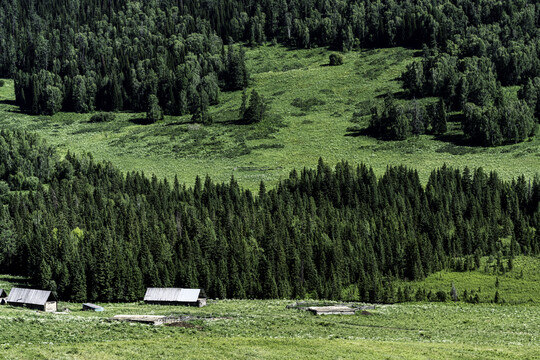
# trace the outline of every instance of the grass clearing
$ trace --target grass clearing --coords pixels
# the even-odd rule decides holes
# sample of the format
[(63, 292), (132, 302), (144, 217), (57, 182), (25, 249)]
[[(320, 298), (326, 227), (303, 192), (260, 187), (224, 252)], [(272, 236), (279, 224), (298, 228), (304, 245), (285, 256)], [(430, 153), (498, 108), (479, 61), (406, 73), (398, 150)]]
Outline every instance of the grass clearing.
[(118, 113), (113, 123), (89, 123), (92, 114), (59, 113), (52, 117), (22, 115), (14, 104), (13, 82), (8, 79), (0, 91), (0, 126), (4, 128), (20, 128), (38, 132), (64, 154), (68, 151), (92, 153), (97, 160), (110, 160), (123, 171), (143, 171), (147, 174), (155, 173), (159, 177), (178, 178), (182, 182), (192, 184), (196, 176), (210, 175), (215, 181), (228, 181), (233, 175), (241, 185), (255, 190), (263, 179), (271, 185), (286, 177), (292, 168), (315, 167), (320, 156), (330, 163), (346, 160), (353, 164), (365, 163), (373, 167), (378, 175), (383, 173), (387, 166), (403, 164), (417, 169), (422, 180), (426, 181), (432, 169), (446, 164), (456, 167), (482, 167), (488, 171), (495, 170), (506, 180), (522, 174), (531, 177), (540, 170), (540, 137), (524, 143), (493, 148), (470, 147), (460, 144), (459, 123), (450, 123), (450, 134), (438, 139), (428, 135), (397, 142), (380, 141), (363, 135), (353, 129), (366, 127), (370, 107), (389, 91), (396, 93), (402, 90), (398, 78), (407, 65), (414, 60), (414, 51), (402, 48), (383, 49), (345, 53), (343, 66), (327, 66), (330, 52), (326, 49), (292, 50), (279, 46), (262, 46), (247, 49), (246, 59), (253, 78), (249, 89), (256, 89), (269, 103), (269, 117), (263, 124), (243, 125), (237, 123), (242, 95), (240, 91), (222, 94), (220, 104), (210, 109), (215, 124), (206, 126), (190, 123), (190, 117), (166, 117), (164, 121), (150, 125), (142, 125), (139, 120), (145, 114), (129, 113)]
[[(206, 308), (194, 308), (144, 305), (139, 303), (123, 304), (103, 304), (105, 313), (81, 312), (79, 304), (61, 303), (60, 308), (68, 307), (73, 311), (68, 314), (50, 314), (6, 306), (0, 307), (0, 325), (2, 329), (0, 348), (3, 357), (26, 359), (46, 358), (69, 359), (100, 358), (192, 358), (196, 359), (233, 358), (248, 359), (253, 358), (284, 359), (308, 358), (385, 359), (435, 359), (534, 358), (538, 353), (540, 307), (524, 305), (417, 304), (381, 305), (371, 312), (373, 316), (341, 316), (337, 315), (315, 316), (308, 312), (285, 308), (294, 301), (276, 300), (212, 300)], [(180, 327), (158, 326), (106, 321), (115, 314), (190, 315), (198, 317), (188, 322), (194, 326)]]
[[(538, 359), (540, 352), (540, 259), (536, 257), (515, 257), (513, 270), (498, 276), (490, 270), (492, 264), (487, 257), (482, 259), (481, 269), (473, 272), (443, 272), (431, 275), (423, 281), (395, 285), (407, 285), (413, 288), (421, 287), (435, 291), (449, 291), (452, 281), (458, 289), (482, 287), (481, 295), (494, 292), (496, 276), (500, 278), (499, 290), (506, 304), (452, 302), (440, 303), (409, 303), (390, 305), (378, 305), (366, 315), (343, 316), (337, 315), (316, 316), (306, 311), (286, 308), (295, 300), (208, 300), (208, 305), (202, 308), (173, 306), (146, 305), (142, 302), (130, 303), (99, 303), (105, 308), (105, 312), (83, 312), (79, 303), (59, 302), (59, 310), (69, 309), (70, 313), (54, 314), (0, 305), (0, 358), (15, 359), (124, 359), (172, 358), (203, 359), (299, 359), (517, 359)], [(109, 317), (120, 315), (161, 315), (184, 317), (183, 326), (158, 326), (108, 321)], [(8, 289), (25, 284), (27, 279), (0, 274), (0, 287)]]
[[(430, 275), (423, 281), (407, 282), (398, 282), (396, 286), (408, 286), (412, 289), (412, 297), (419, 287), (434, 293), (438, 291), (450, 292), (453, 283), (456, 288), (459, 298), (463, 300), (463, 293), (466, 289), (468, 293), (478, 294), (481, 302), (491, 302), (497, 290), (502, 301), (508, 303), (533, 303), (540, 304), (540, 258), (535, 257), (517, 256), (513, 262), (513, 269), (503, 274), (495, 271), (496, 261), (487, 257), (482, 258), (480, 269), (466, 272), (441, 271)], [(500, 283), (496, 286), (497, 277)], [(506, 260), (502, 262), (506, 265)]]

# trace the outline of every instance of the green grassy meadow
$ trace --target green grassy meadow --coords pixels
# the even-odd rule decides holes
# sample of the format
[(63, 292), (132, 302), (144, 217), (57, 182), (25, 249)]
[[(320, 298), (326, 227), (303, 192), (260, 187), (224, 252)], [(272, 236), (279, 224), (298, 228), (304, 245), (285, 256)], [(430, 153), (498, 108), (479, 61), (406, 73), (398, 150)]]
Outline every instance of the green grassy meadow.
[[(83, 312), (79, 303), (59, 302), (59, 311), (70, 310), (66, 313), (54, 314), (0, 305), (0, 359), (147, 359), (151, 358), (224, 359), (504, 359), (540, 359), (540, 259), (531, 257), (516, 257), (513, 271), (497, 275), (483, 269), (470, 272), (445, 272), (433, 274), (423, 281), (407, 283), (413, 288), (422, 287), (437, 290), (449, 291), (451, 281), (459, 288), (483, 287), (481, 294), (493, 292), (495, 280), (499, 275), (499, 290), (506, 303), (500, 304), (484, 303), (471, 305), (463, 301), (439, 303), (407, 303), (391, 305), (376, 305), (375, 309), (352, 316), (327, 315), (316, 316), (304, 311), (286, 308), (296, 300), (210, 300), (205, 308), (147, 305), (141, 302), (117, 304), (104, 303), (105, 312)], [(180, 326), (157, 326), (109, 321), (109, 317), (121, 314), (180, 316), (184, 318)], [(0, 275), (0, 287), (9, 290), (14, 286), (26, 285), (26, 278)], [(488, 258), (482, 258), (482, 266), (489, 265)]]
[[(361, 128), (367, 125), (369, 109), (388, 92), (401, 92), (399, 77), (406, 65), (415, 60), (414, 51), (402, 48), (350, 52), (344, 54), (345, 64), (337, 67), (326, 66), (330, 52), (323, 48), (304, 50), (291, 50), (278, 46), (262, 46), (247, 49), (246, 57), (252, 80), (248, 91), (255, 89), (266, 98), (269, 110), (267, 118), (262, 124), (242, 125), (237, 122), (242, 95), (240, 91), (222, 94), (219, 105), (211, 107), (210, 112), (216, 122), (209, 126), (190, 123), (190, 117), (166, 117), (164, 121), (151, 125), (143, 125), (139, 121), (145, 114), (119, 113), (113, 123), (89, 124), (90, 114), (59, 113), (51, 117), (22, 115), (14, 104), (13, 82), (8, 80), (0, 90), (0, 128), (21, 128), (38, 132), (63, 154), (70, 150), (78, 153), (91, 152), (97, 160), (110, 160), (123, 171), (140, 171), (160, 177), (179, 178), (180, 182), (192, 184), (196, 176), (210, 175), (217, 182), (228, 181), (233, 175), (241, 185), (256, 190), (261, 180), (273, 184), (287, 176), (292, 168), (315, 167), (320, 156), (331, 164), (345, 159), (353, 164), (365, 163), (373, 167), (377, 174), (382, 174), (387, 166), (403, 164), (417, 169), (424, 182), (434, 168), (446, 164), (456, 167), (482, 167), (488, 171), (497, 170), (502, 178), (510, 179), (522, 174), (531, 177), (540, 171), (540, 137), (521, 144), (490, 148), (472, 147), (462, 144), (458, 122), (450, 123), (448, 135), (439, 139), (426, 135), (399, 142), (386, 142), (362, 135)], [(358, 122), (352, 123), (353, 113)]]
[[(0, 324), (2, 328), (0, 347), (2, 359), (104, 359), (127, 358), (138, 359), (161, 358), (216, 359), (251, 359), (255, 358), (278, 359), (485, 359), (536, 359), (540, 349), (538, 342), (540, 335), (540, 307), (521, 305), (421, 304), (379, 305), (367, 315), (342, 316), (332, 315), (318, 317), (307, 312), (285, 308), (294, 301), (276, 300), (213, 300), (204, 308), (193, 308), (145, 305), (140, 303), (122, 304), (105, 304), (105, 313), (81, 312), (80, 304), (60, 303), (61, 308), (71, 308), (69, 314), (49, 314), (4, 305), (0, 309)], [(181, 327), (163, 326), (111, 322), (107, 319), (117, 314), (133, 314), (190, 315), (194, 319), (185, 321)]]
[[(479, 269), (473, 271), (457, 272), (444, 270), (430, 275), (424, 280), (410, 282), (400, 281), (394, 285), (403, 287), (407, 286), (411, 288), (413, 297), (417, 289), (421, 288), (431, 292), (444, 291), (449, 293), (453, 283), (457, 291), (459, 298), (463, 300), (463, 292), (478, 294), (481, 302), (490, 303), (493, 299), (496, 291), (499, 292), (501, 302), (512, 303), (533, 303), (540, 304), (540, 258), (534, 257), (519, 256), (514, 259), (514, 266), (512, 270), (501, 273), (494, 270), (496, 262), (491, 260), (487, 257), (482, 258), (481, 265)], [(499, 282), (497, 287), (497, 277)]]

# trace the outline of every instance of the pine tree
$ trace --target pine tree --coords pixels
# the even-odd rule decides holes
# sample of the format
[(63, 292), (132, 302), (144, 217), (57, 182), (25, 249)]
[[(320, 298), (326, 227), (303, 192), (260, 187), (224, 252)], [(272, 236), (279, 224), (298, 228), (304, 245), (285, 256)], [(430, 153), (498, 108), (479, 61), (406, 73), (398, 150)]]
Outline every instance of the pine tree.
[(249, 106), (247, 107), (243, 117), (243, 121), (249, 124), (261, 122), (264, 118), (265, 112), (266, 112), (266, 108), (264, 103), (264, 99), (260, 96), (256, 90), (252, 90), (249, 102)]
[(164, 116), (157, 97), (156, 95), (150, 95), (148, 99), (146, 116), (146, 120), (150, 123), (154, 123), (158, 121), (163, 120)]
[(439, 135), (443, 134), (447, 132), (447, 114), (445, 102), (441, 98), (436, 106), (432, 107), (431, 119), (432, 131), (434, 134)]

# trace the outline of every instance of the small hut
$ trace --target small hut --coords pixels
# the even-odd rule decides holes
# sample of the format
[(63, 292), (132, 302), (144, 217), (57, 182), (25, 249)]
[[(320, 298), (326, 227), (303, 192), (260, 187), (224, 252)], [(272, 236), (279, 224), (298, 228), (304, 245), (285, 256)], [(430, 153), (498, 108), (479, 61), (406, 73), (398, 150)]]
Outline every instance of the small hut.
[(203, 289), (168, 288), (148, 288), (145, 295), (144, 300), (146, 304), (169, 305), (178, 305), (202, 307), (206, 305), (206, 295)]
[(13, 288), (10, 293), (6, 300), (9, 305), (23, 307), (49, 312), (57, 312), (57, 300), (51, 291), (31, 289)]
[(85, 311), (91, 311), (100, 312), (104, 311), (104, 308), (100, 306), (90, 303), (86, 303), (82, 305), (82, 310)]
[(8, 295), (7, 294), (5, 290), (4, 289), (0, 289), (0, 305), (4, 305), (7, 304), (6, 300)]

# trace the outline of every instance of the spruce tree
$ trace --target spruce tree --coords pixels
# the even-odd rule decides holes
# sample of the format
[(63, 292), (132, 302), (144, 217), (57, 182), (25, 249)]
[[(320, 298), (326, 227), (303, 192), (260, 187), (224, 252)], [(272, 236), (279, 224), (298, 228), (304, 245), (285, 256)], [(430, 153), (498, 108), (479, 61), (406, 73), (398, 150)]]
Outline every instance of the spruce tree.
[(266, 110), (264, 102), (264, 99), (260, 96), (256, 90), (252, 90), (250, 97), (249, 104), (244, 113), (243, 120), (244, 122), (249, 124), (258, 123), (262, 121), (264, 117)]
[(157, 96), (153, 94), (149, 96), (147, 104), (146, 119), (149, 123), (154, 123), (158, 121), (163, 120), (164, 117), (163, 112), (159, 104), (159, 102)]

